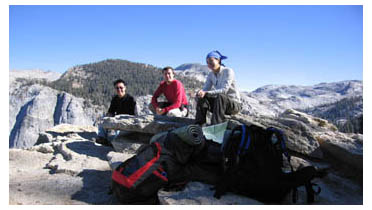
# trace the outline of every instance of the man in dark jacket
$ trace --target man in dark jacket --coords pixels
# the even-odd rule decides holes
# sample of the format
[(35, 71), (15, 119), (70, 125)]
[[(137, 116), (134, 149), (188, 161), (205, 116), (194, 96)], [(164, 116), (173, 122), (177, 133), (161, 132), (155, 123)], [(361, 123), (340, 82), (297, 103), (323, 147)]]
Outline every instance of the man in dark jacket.
[[(124, 80), (120, 79), (119, 79), (114, 82), (114, 86), (117, 94), (112, 98), (108, 112), (106, 116), (112, 117), (116, 115), (124, 114), (135, 115), (135, 112), (136, 102), (134, 98), (126, 92), (126, 84)], [(111, 142), (108, 139), (108, 131), (101, 126), (99, 126), (98, 131), (98, 138), (96, 142), (107, 146), (111, 146)], [(120, 131), (118, 130), (114, 132), (116, 137), (118, 135)]]

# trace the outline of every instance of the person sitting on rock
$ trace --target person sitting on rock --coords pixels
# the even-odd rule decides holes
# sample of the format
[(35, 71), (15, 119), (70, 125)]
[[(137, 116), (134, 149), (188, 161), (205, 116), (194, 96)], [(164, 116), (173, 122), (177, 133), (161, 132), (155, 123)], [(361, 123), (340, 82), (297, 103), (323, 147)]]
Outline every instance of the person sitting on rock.
[[(116, 91), (116, 94), (112, 99), (107, 113), (106, 116), (111, 117), (122, 114), (135, 115), (136, 102), (134, 98), (126, 92), (126, 83), (123, 79), (119, 79), (114, 82), (114, 86)], [(104, 129), (101, 125), (98, 128), (98, 137), (96, 141), (97, 143), (102, 144), (108, 146), (112, 146), (111, 143), (112, 139), (108, 138), (108, 130)], [(114, 137), (118, 135), (120, 131), (118, 130), (113, 132), (115, 132), (115, 133)]]
[(208, 75), (205, 83), (203, 89), (198, 91), (196, 94), (197, 101), (196, 116), (195, 123), (201, 125), (206, 125), (206, 119), (207, 111), (212, 111), (211, 125), (222, 123), (225, 119), (225, 115), (232, 115), (236, 114), (241, 111), (242, 107), (240, 99), (240, 94), (237, 88), (234, 72), (231, 68), (226, 67), (220, 62), (228, 57), (222, 55), (219, 51), (212, 51), (207, 55), (206, 59), (208, 66), (211, 71)]
[[(164, 80), (162, 81), (153, 95), (149, 108), (154, 114), (171, 116), (178, 117), (186, 117), (188, 114), (188, 103), (187, 98), (183, 84), (178, 80), (174, 78), (174, 69), (170, 66), (163, 68), (162, 72)], [(163, 93), (167, 101), (168, 102), (158, 102), (157, 99)]]

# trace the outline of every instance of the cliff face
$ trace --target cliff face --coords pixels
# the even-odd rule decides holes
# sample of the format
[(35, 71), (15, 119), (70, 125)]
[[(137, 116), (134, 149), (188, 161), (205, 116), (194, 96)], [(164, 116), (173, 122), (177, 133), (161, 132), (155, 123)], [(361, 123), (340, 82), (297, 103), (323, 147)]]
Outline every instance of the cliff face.
[(32, 146), (36, 142), (39, 133), (44, 131), (49, 128), (62, 123), (85, 125), (92, 125), (103, 112), (102, 108), (85, 104), (83, 99), (75, 97), (65, 92), (60, 92), (44, 86), (36, 84), (32, 85), (25, 85), (21, 83), (14, 83), (10, 86), (9, 99), (10, 97), (9, 106), (9, 148), (26, 148)]

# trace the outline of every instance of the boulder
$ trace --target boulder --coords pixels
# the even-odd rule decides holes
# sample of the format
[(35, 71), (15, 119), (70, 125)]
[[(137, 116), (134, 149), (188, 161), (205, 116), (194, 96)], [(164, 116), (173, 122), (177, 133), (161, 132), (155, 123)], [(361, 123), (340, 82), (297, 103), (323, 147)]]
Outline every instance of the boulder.
[(337, 132), (326, 132), (322, 133), (319, 133), (316, 138), (320, 143), (323, 152), (325, 152), (335, 158), (341, 163), (346, 164), (360, 171), (364, 170), (363, 169), (363, 135), (359, 134), (348, 134)]
[(314, 129), (319, 130), (319, 129), (326, 130), (336, 131), (338, 130), (336, 126), (326, 120), (316, 117), (312, 116), (302, 112), (297, 111), (293, 109), (288, 109), (280, 115), (280, 118), (293, 119), (304, 123), (309, 126), (310, 126)]
[(176, 128), (191, 124), (195, 121), (193, 119), (173, 117), (161, 116), (149, 114), (150, 115), (131, 116), (133, 115), (117, 115), (114, 117), (104, 117), (101, 123), (102, 123), (103, 128), (108, 129), (136, 132), (151, 134), (155, 134), (161, 132)]
[(58, 125), (53, 127), (45, 130), (44, 132), (40, 132), (37, 140), (35, 144), (36, 145), (37, 145), (54, 141), (57, 141), (64, 137), (70, 137), (74, 134), (76, 136), (72, 138), (77, 138), (88, 139), (92, 140), (96, 138), (97, 138), (97, 136), (98, 128), (94, 126), (90, 125), (83, 126), (85, 125), (78, 126), (71, 124), (60, 124)]
[(323, 158), (323, 154), (320, 148), (320, 146), (314, 135), (314, 130), (303, 122), (294, 119), (286, 118), (279, 118), (277, 122), (281, 124), (277, 127), (284, 131), (288, 139), (287, 143), (287, 147), (291, 150), (312, 157), (319, 158)]
[(151, 134), (141, 133), (135, 132), (121, 131), (118, 136), (111, 141), (112, 144), (115, 151), (120, 152), (126, 153), (131, 152), (135, 152), (140, 146), (144, 144), (148, 144), (152, 136)]

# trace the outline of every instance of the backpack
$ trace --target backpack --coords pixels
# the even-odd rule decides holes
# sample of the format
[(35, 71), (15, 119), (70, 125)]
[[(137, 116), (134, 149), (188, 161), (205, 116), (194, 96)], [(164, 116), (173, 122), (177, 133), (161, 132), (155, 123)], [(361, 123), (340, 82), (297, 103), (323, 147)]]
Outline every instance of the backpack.
[[(313, 190), (314, 184), (310, 181), (316, 177), (321, 177), (325, 175), (323, 171), (317, 171), (314, 167), (310, 166), (294, 171), (290, 163), (290, 157), (285, 144), (286, 138), (282, 131), (276, 128), (271, 127), (266, 129), (255, 125), (248, 126), (243, 124), (234, 128), (229, 138), (221, 146), (223, 157), (223, 163), (224, 173), (222, 177), (215, 186), (216, 190), (214, 196), (219, 199), (225, 192), (233, 192), (244, 195), (265, 203), (280, 203), (288, 193), (293, 192), (293, 202), (297, 201), (297, 187), (302, 186), (306, 186), (307, 196), (307, 201), (310, 203), (314, 201), (314, 195), (320, 193), (320, 187), (317, 191)], [(289, 172), (283, 172), (284, 161), (287, 161), (290, 168)], [(283, 156), (287, 157), (284, 160)]]
[(169, 190), (181, 189), (186, 185), (188, 181), (192, 180), (193, 171), (188, 169), (189, 161), (194, 157), (198, 157), (204, 149), (205, 142), (204, 138), (196, 142), (191, 140), (185, 141), (180, 138), (176, 133), (170, 131), (165, 134), (164, 138), (160, 138), (149, 145), (145, 145), (139, 148), (136, 155), (122, 163), (113, 171), (111, 191), (118, 199), (122, 204), (159, 204), (157, 192), (162, 188)]
[(161, 155), (163, 148), (157, 141), (155, 143), (141, 147), (138, 151), (136, 155), (127, 160), (121, 164), (113, 171), (112, 178), (112, 183), (111, 190), (121, 203), (126, 204), (158, 204), (159, 202), (157, 194), (158, 190), (166, 185), (168, 181), (167, 174), (163, 167)]

